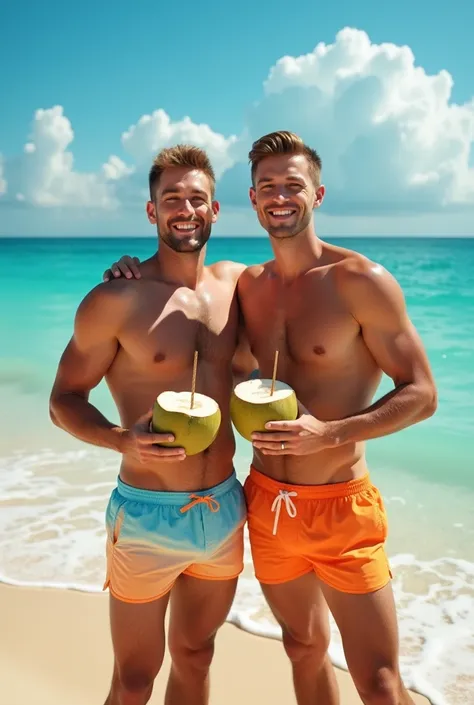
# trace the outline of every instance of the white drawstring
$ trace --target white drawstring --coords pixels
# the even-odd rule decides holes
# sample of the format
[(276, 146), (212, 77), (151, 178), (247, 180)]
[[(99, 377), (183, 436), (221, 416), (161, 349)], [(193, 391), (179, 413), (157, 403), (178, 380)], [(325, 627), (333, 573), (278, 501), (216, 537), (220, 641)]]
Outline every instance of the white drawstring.
[(279, 494), (275, 497), (270, 511), (275, 512), (275, 519), (273, 529), (273, 535), (276, 535), (277, 529), (280, 513), (281, 507), (281, 503), (284, 502), (288, 515), (292, 518), (296, 517), (297, 512), (296, 508), (291, 498), (293, 496), (297, 496), (297, 492), (284, 490), (279, 490)]

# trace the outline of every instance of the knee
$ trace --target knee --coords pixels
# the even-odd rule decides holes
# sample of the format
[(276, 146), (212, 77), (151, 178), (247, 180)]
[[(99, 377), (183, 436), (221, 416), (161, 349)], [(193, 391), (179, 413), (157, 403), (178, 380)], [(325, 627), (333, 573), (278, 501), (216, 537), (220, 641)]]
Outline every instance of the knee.
[(117, 674), (114, 680), (113, 690), (118, 691), (120, 695), (120, 702), (124, 705), (145, 705), (151, 697), (154, 681), (158, 672), (152, 672), (151, 670), (137, 666), (130, 666), (126, 665), (118, 670)]
[(309, 658), (314, 662), (318, 661), (322, 662), (326, 656), (329, 646), (330, 638), (329, 629), (313, 628), (312, 629), (309, 624), (306, 628), (300, 629), (283, 628), (283, 642), (285, 650), (290, 660), (294, 664)]
[(201, 641), (184, 640), (181, 638), (170, 640), (169, 649), (173, 664), (179, 670), (207, 672), (210, 667), (214, 653), (214, 637)]
[(400, 677), (397, 671), (390, 667), (380, 667), (369, 673), (362, 679), (354, 678), (357, 689), (361, 698), (366, 705), (400, 705), (402, 694), (402, 686)]

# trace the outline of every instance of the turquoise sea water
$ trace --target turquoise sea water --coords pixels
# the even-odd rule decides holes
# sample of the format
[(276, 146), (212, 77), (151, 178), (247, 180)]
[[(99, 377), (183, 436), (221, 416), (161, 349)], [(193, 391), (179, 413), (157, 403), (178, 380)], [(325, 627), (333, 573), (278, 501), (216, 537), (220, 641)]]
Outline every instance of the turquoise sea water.
[[(331, 241), (358, 250), (387, 267), (404, 288), (408, 309), (426, 347), (439, 390), (439, 408), (435, 416), (424, 423), (387, 438), (371, 442), (367, 448), (372, 475), (386, 497), (391, 529), (389, 543), (401, 628), (404, 674), (411, 684), (430, 694), (436, 702), (451, 705), (474, 702), (474, 239), (425, 239), (351, 238)], [(54, 239), (0, 239), (0, 428), (0, 576), (12, 582), (80, 585), (86, 589), (98, 589), (102, 581), (103, 507), (117, 469), (116, 458), (83, 445), (52, 427), (48, 415), (48, 397), (58, 359), (71, 333), (74, 312), (83, 295), (101, 279), (103, 270), (123, 253), (145, 258), (155, 251), (155, 238)], [(268, 240), (261, 238), (210, 238), (207, 262), (229, 258), (249, 264), (272, 257)], [(249, 570), (243, 578), (233, 616), (251, 628), (274, 629)], [(111, 419), (118, 419), (104, 384), (91, 397)], [(244, 478), (250, 456), (248, 445), (238, 438), (237, 471)], [(344, 665), (337, 635), (334, 631), (333, 658)], [(389, 380), (384, 380), (378, 395), (390, 389)]]

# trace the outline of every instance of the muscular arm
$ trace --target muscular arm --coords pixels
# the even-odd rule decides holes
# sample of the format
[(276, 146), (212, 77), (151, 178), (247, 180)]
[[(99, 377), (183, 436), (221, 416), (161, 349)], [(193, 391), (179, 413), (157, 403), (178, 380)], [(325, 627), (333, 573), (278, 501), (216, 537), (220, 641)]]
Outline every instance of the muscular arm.
[(124, 304), (117, 287), (117, 283), (96, 287), (81, 303), (76, 314), (73, 335), (61, 358), (50, 399), (50, 415), (53, 423), (79, 439), (88, 443), (122, 452), (122, 442), (123, 429), (111, 423), (88, 401), (91, 390), (99, 384), (109, 369), (119, 348), (118, 334), (124, 311)]
[(393, 380), (395, 388), (368, 408), (356, 415), (329, 423), (331, 436), (335, 439), (336, 444), (360, 441), (381, 437), (395, 432), (428, 418), (435, 412), (437, 404), (437, 393), (427, 357), (417, 332), (408, 316), (402, 291), (394, 278), (380, 266), (373, 265), (360, 272), (350, 272), (345, 286), (353, 316), (359, 322), (364, 341), (379, 367)]

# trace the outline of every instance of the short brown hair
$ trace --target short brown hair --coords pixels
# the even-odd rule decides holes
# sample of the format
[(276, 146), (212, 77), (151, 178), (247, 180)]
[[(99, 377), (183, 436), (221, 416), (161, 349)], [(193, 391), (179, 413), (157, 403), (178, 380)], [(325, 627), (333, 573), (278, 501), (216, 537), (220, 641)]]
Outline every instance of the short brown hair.
[(321, 158), (315, 150), (306, 145), (300, 137), (294, 133), (287, 131), (278, 131), (265, 135), (254, 142), (248, 156), (251, 164), (251, 174), (253, 187), (255, 184), (255, 176), (258, 165), (265, 157), (279, 155), (283, 154), (294, 155), (302, 154), (306, 157), (309, 163), (310, 172), (315, 186), (319, 186), (322, 166)]
[(205, 151), (196, 146), (184, 144), (178, 144), (176, 146), (165, 148), (159, 152), (154, 161), (149, 173), (149, 187), (151, 200), (153, 200), (157, 185), (164, 170), (175, 167), (189, 167), (189, 169), (197, 169), (203, 171), (208, 177), (211, 183), (211, 197), (214, 198), (215, 188), (215, 176), (214, 171), (208, 156)]

